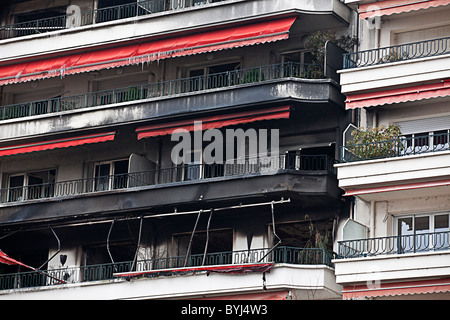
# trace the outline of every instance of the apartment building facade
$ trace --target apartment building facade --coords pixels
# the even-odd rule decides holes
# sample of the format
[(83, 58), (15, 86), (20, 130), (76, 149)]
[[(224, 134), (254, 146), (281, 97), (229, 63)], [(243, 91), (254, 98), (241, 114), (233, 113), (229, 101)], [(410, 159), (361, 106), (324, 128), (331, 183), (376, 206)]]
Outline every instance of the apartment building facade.
[[(343, 286), (343, 299), (448, 299), (450, 286), (449, 216), (450, 210), (449, 176), (450, 152), (449, 145), (450, 111), (449, 103), (450, 51), (449, 1), (349, 1), (344, 1), (358, 13), (359, 46), (358, 51), (344, 55), (344, 68), (340, 71), (342, 91), (346, 96), (346, 109), (354, 113), (356, 121), (346, 132), (337, 169), (339, 185), (345, 192), (345, 196), (354, 198), (353, 209), (347, 222), (340, 226), (338, 243), (339, 259), (334, 260), (337, 283)], [(368, 132), (367, 127), (396, 133), (379, 139), (354, 141), (355, 133)]]
[[(346, 109), (337, 71), (342, 68), (342, 49), (327, 41), (324, 64), (314, 64), (312, 53), (304, 46), (310, 35), (317, 31), (329, 30), (344, 35), (352, 31), (353, 10), (342, 1), (253, 0), (81, 0), (15, 1), (3, 3), (0, 14), (0, 170), (1, 174), (0, 227), (0, 299), (199, 299), (203, 298), (312, 299), (342, 299), (342, 284), (337, 283), (332, 259), (339, 226), (349, 217), (348, 201), (342, 198), (334, 166), (345, 129), (353, 119)], [(190, 143), (174, 138), (173, 129), (180, 129)], [(183, 141), (183, 156), (175, 151)], [(206, 163), (206, 153), (216, 159)]]

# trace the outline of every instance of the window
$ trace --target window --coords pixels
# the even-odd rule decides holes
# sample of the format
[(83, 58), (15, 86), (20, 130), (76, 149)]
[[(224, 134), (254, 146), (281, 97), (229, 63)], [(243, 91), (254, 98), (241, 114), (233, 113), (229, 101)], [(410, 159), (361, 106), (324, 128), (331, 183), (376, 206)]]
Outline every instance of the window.
[(282, 68), (283, 75), (303, 76), (307, 76), (309, 74), (314, 71), (313, 64), (313, 57), (311, 52), (304, 50), (294, 51), (285, 53), (281, 55), (281, 61), (283, 65), (283, 70)]
[(403, 253), (412, 252), (424, 251), (432, 249), (437, 250), (449, 248), (449, 213), (438, 213), (440, 214), (424, 215), (417, 215), (401, 217), (397, 217), (397, 235), (399, 236), (398, 243), (398, 250)]
[(103, 162), (95, 165), (94, 170), (94, 191), (103, 191), (107, 190), (116, 189), (126, 188), (128, 184), (128, 159), (124, 160), (113, 161)]
[(32, 172), (23, 174), (13, 175), (9, 176), (8, 201), (11, 202), (51, 197), (54, 195), (55, 183), (56, 170), (46, 170), (42, 171)]
[(416, 154), (430, 152), (445, 150), (449, 150), (449, 142), (450, 130), (441, 130), (439, 131), (416, 133), (402, 136), (404, 137), (403, 149), (401, 150), (402, 154)]
[(218, 88), (234, 84), (236, 82), (237, 76), (233, 72), (240, 69), (240, 64), (241, 63), (237, 62), (230, 63), (210, 66), (198, 68), (194, 68), (190, 69), (187, 73), (189, 78), (189, 82), (187, 90), (190, 92), (195, 91), (207, 89)]

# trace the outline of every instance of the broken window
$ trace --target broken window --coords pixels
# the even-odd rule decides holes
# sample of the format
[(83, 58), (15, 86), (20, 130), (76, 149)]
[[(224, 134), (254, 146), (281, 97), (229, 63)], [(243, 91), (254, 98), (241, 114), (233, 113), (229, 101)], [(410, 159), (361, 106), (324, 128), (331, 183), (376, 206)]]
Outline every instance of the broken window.
[(122, 160), (103, 162), (95, 165), (94, 170), (94, 191), (103, 191), (107, 190), (116, 189), (126, 188), (128, 185), (128, 165), (129, 161), (128, 159)]
[(15, 175), (11, 175), (9, 178), (8, 201), (12, 202), (50, 197), (54, 196), (55, 182), (56, 170), (47, 170)]

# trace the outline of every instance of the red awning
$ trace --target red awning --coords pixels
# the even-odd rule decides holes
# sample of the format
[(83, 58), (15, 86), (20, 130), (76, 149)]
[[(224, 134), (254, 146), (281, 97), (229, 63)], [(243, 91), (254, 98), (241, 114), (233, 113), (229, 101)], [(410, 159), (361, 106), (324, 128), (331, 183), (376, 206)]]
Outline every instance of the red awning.
[(425, 9), (442, 6), (450, 4), (450, 0), (414, 0), (416, 1), (408, 0), (386, 0), (374, 3), (366, 4), (360, 4), (359, 9), (360, 19), (370, 18), (378, 16), (389, 15)]
[(183, 56), (209, 52), (282, 40), (289, 38), (289, 31), (296, 18), (292, 17), (256, 23), (247, 25), (158, 40), (137, 44), (129, 45), (107, 49), (101, 49), (94, 51), (38, 60), (33, 62), (15, 63), (0, 67), (0, 85), (8, 84), (66, 75), (149, 62), (167, 58)]
[(63, 148), (77, 146), (85, 144), (89, 144), (109, 141), (114, 140), (115, 136), (115, 132), (108, 132), (104, 133), (94, 134), (89, 135), (74, 137), (67, 138), (55, 140), (43, 141), (33, 143), (0, 147), (0, 157), (32, 152), (39, 151), (49, 150), (59, 148)]
[(450, 186), (450, 178), (445, 180), (429, 181), (412, 183), (395, 185), (383, 186), (369, 188), (353, 189), (346, 190), (344, 196), (358, 196), (386, 192), (390, 192), (412, 190), (426, 188), (441, 187)]
[(418, 281), (411, 281), (372, 285), (370, 288), (366, 285), (350, 286), (345, 286), (342, 291), (343, 295), (343, 299), (355, 299), (360, 298), (381, 297), (394, 296), (418, 294), (422, 294), (439, 293), (450, 292), (450, 281), (449, 277), (444, 279), (437, 279)]
[[(145, 126), (137, 128), (136, 131), (138, 134), (138, 139), (158, 136), (172, 134), (175, 129), (184, 129), (188, 131), (203, 130), (218, 128), (257, 121), (267, 120), (284, 119), (289, 118), (290, 112), (290, 106), (283, 106), (281, 107), (276, 107), (242, 112), (232, 113), (189, 120), (185, 120)], [(201, 122), (201, 127), (195, 127), (193, 122)]]
[(119, 273), (115, 273), (112, 275), (119, 277), (132, 278), (136, 277), (149, 276), (153, 274), (162, 275), (170, 275), (186, 273), (206, 272), (210, 273), (212, 272), (232, 274), (240, 274), (253, 273), (257, 272), (259, 273), (270, 272), (274, 265), (274, 263), (257, 263), (251, 264), (235, 264), (219, 265), (215, 265), (192, 267), (185, 267), (166, 269), (158, 269), (143, 271), (135, 271)]
[(449, 79), (436, 83), (427, 84), (404, 88), (394, 89), (358, 94), (348, 95), (346, 101), (346, 109), (350, 109), (374, 106), (397, 103), (442, 97), (450, 96), (450, 80)]

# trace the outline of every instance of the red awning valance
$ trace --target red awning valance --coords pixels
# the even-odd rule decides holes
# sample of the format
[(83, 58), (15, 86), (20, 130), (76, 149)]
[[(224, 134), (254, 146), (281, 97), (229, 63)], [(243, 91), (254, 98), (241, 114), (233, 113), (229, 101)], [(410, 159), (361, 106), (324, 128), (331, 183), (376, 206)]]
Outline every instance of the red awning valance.
[(290, 112), (290, 106), (284, 106), (280, 107), (275, 107), (249, 111), (232, 113), (189, 120), (175, 121), (166, 123), (150, 125), (137, 128), (136, 131), (138, 134), (138, 139), (153, 137), (164, 135), (172, 134), (175, 129), (184, 129), (188, 131), (193, 131), (197, 129), (194, 126), (194, 122), (201, 122), (202, 126), (198, 129), (204, 130), (218, 128), (257, 121), (267, 120), (284, 119), (289, 118)]
[(450, 0), (414, 0), (416, 1), (408, 0), (386, 0), (384, 1), (380, 1), (368, 4), (360, 4), (359, 9), (360, 19), (362, 19), (386, 15), (390, 15), (395, 14), (423, 9), (429, 9), (427, 8), (437, 7), (450, 4)]
[(108, 132), (104, 133), (95, 134), (73, 137), (61, 139), (37, 142), (27, 144), (15, 145), (10, 146), (0, 147), (0, 156), (7, 156), (38, 151), (51, 150), (51, 149), (62, 148), (77, 146), (85, 144), (89, 144), (109, 141), (114, 140), (115, 136), (115, 132)]
[(0, 85), (16, 83), (46, 78), (73, 74), (154, 61), (171, 57), (176, 57), (209, 52), (287, 39), (289, 35), (289, 31), (296, 18), (281, 19), (256, 23), (235, 27), (157, 40), (107, 49), (102, 49), (88, 52), (38, 60), (30, 62), (16, 63), (12, 62), (8, 65), (0, 67)]
[(403, 88), (386, 90), (366, 93), (358, 94), (348, 95), (346, 101), (346, 109), (350, 109), (366, 107), (389, 104), (420, 100), (441, 97), (450, 96), (450, 80), (444, 80), (437, 83), (426, 84)]
[(371, 298), (376, 297), (398, 296), (418, 294), (426, 294), (450, 292), (450, 278), (444, 279), (437, 279), (417, 281), (409, 281), (403, 282), (375, 284), (369, 287), (367, 285), (347, 286), (343, 287), (343, 299)]

